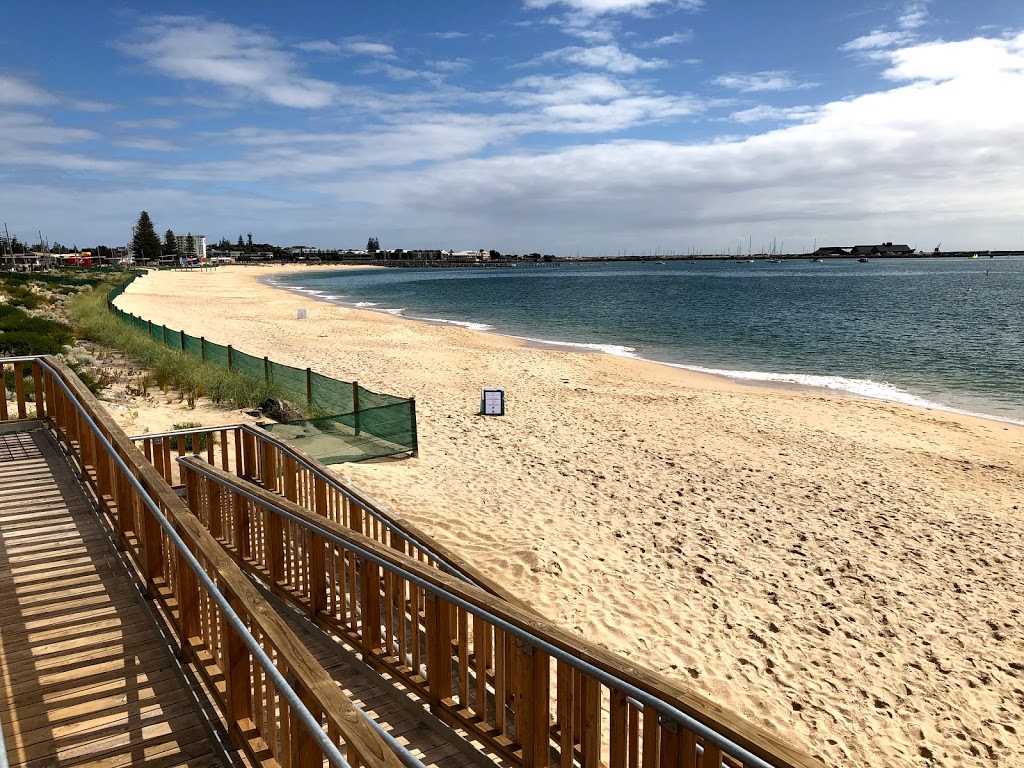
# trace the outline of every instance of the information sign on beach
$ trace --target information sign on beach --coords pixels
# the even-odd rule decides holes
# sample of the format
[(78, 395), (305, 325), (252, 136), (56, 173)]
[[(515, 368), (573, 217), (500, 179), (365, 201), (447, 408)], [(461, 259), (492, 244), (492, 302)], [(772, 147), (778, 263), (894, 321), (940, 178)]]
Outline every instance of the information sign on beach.
[(482, 388), (481, 411), (482, 415), (488, 415), (501, 416), (505, 415), (505, 392), (503, 388)]
[(307, 319), (307, 311), (304, 307), (303, 309), (298, 309), (297, 314), (297, 320), (303, 320)]

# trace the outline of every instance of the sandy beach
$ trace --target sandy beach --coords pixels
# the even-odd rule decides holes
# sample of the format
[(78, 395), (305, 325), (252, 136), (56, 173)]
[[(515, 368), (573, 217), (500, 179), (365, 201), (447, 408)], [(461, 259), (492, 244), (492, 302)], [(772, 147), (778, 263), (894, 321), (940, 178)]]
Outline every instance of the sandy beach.
[[(204, 273), (157, 272), (135, 282), (116, 303), (127, 311), (237, 349), (417, 400), (420, 457), (336, 467), (338, 473), (471, 560), (553, 620), (716, 701), (833, 766), (1024, 765), (1024, 520), (1024, 427), (881, 402), (743, 385), (632, 359), (526, 347), (514, 339), (339, 307), (260, 284), (278, 268), (228, 267)], [(146, 411), (133, 417), (131, 432), (164, 430), (172, 421), (237, 422), (238, 413), (204, 409), (167, 417)], [(508, 415), (499, 419), (478, 416), (481, 386), (506, 387)]]

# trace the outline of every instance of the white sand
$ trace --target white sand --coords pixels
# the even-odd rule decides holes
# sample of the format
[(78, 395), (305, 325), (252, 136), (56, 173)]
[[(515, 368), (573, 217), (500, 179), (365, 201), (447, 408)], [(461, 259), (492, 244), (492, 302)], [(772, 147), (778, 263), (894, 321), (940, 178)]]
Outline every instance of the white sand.
[[(337, 471), (477, 564), (554, 620), (730, 708), (832, 765), (1024, 765), (1024, 578), (1018, 558), (1024, 549), (1024, 427), (897, 405), (752, 387), (629, 359), (526, 348), (510, 339), (320, 303), (257, 283), (274, 268), (229, 267), (210, 273), (160, 272), (136, 282), (117, 305), (176, 329), (381, 391), (417, 398), (420, 446), (418, 459), (340, 466)], [(504, 419), (477, 416), (481, 386), (506, 386), (509, 413)], [(295, 320), (299, 307), (309, 308), (309, 320)]]

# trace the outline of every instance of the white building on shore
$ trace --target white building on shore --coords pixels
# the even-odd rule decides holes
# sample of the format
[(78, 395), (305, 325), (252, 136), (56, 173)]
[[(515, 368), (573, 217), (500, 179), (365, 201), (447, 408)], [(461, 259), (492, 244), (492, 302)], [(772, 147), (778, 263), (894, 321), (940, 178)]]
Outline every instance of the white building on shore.
[(194, 244), (194, 255), (205, 260), (207, 256), (207, 248), (205, 235), (199, 235), (191, 234), (181, 235), (175, 234), (177, 250), (179, 253), (187, 255), (186, 244), (188, 237), (191, 236)]

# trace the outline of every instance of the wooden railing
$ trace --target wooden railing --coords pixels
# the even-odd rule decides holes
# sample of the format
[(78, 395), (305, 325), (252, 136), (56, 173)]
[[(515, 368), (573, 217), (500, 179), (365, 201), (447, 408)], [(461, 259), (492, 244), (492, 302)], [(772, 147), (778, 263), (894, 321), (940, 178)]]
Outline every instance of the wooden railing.
[(169, 484), (179, 486), (183, 484), (182, 471), (175, 459), (194, 454), (204, 456), (207, 462), (239, 477), (256, 483), (298, 504), (304, 508), (412, 557), (427, 565), (450, 573), (526, 610), (533, 610), (530, 606), (426, 533), (349, 483), (344, 482), (307, 454), (263, 430), (249, 425), (233, 425), (137, 436), (132, 438)]
[[(246, 753), (254, 765), (301, 767), (343, 764), (342, 747), (351, 765), (373, 768), (400, 768), (402, 763), (226, 553), (150, 463), (113, 422), (74, 374), (54, 357), (0, 360), (0, 372), (15, 376), (16, 408), (0, 408), (0, 420), (22, 421), (34, 416), (49, 425), (112, 527), (120, 544), (134, 565), (147, 595), (155, 601), (184, 658), (192, 663), (227, 726), (231, 742)], [(35, 387), (33, 409), (25, 405), (26, 367)]]
[(300, 607), (316, 624), (352, 644), (372, 667), (388, 672), (417, 693), (439, 719), (464, 730), (522, 768), (536, 768), (553, 764), (567, 768), (706, 768), (762, 766), (811, 768), (820, 764), (702, 697), (669, 684), (661, 678), (544, 621), (532, 613), (363, 534), (357, 518), (334, 519), (329, 515), (326, 486), (314, 485), (310, 491), (319, 513), (237, 478), (197, 457), (180, 458), (190, 508), (243, 567), (269, 584), (276, 593)]

